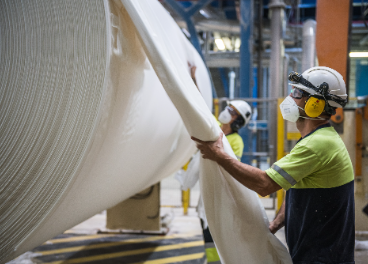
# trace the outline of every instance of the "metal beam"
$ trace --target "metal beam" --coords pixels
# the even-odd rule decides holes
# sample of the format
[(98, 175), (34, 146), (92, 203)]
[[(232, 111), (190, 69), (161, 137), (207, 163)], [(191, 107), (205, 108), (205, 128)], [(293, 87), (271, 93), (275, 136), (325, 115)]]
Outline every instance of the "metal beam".
[(187, 15), (190, 17), (194, 15), (201, 9), (211, 3), (214, 0), (201, 0), (196, 3), (198, 4), (193, 5), (187, 9)]
[(201, 9), (205, 6), (212, 2), (214, 0), (201, 0), (194, 4), (192, 6), (185, 10), (184, 7), (174, 0), (165, 0), (166, 3), (186, 22), (187, 28), (190, 34), (190, 38), (191, 42), (203, 59), (203, 55), (196, 29), (194, 24), (192, 20), (192, 16), (194, 15)]
[[(197, 13), (200, 9), (212, 2), (214, 0), (201, 0), (194, 4), (189, 8), (185, 10), (184, 7), (174, 0), (164, 0), (177, 14), (183, 18), (186, 23), (188, 31), (189, 31), (190, 35), (190, 39), (192, 44), (200, 55), (205, 64), (206, 64), (202, 51), (200, 43), (194, 23), (192, 19), (192, 16)], [(212, 92), (214, 98), (217, 98), (217, 94), (213, 83), (212, 77), (209, 70), (207, 66), (206, 65), (208, 73), (211, 80)]]
[(179, 3), (174, 0), (165, 0), (164, 2), (168, 4), (172, 8), (173, 8), (174, 11), (180, 16), (184, 19), (186, 16), (186, 12), (184, 8), (185, 7), (182, 7)]

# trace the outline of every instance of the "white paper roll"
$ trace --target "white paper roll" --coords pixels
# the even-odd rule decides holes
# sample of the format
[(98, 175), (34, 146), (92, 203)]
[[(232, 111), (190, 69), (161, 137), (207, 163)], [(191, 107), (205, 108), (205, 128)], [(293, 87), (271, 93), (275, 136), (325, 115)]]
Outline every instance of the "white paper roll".
[[(0, 2), (0, 207), (0, 263), (5, 262), (57, 235), (99, 212), (116, 204), (173, 173), (186, 163), (195, 150), (195, 145), (191, 140), (178, 113), (163, 88), (144, 52), (136, 34), (134, 26), (126, 12), (122, 13), (113, 2), (96, 0), (70, 1), (31, 0), (27, 1), (4, 0)], [(167, 29), (170, 34), (178, 36), (177, 60), (197, 66), (197, 82), (206, 101), (211, 108), (211, 87), (203, 62), (170, 17)], [(182, 74), (189, 76), (188, 66)]]

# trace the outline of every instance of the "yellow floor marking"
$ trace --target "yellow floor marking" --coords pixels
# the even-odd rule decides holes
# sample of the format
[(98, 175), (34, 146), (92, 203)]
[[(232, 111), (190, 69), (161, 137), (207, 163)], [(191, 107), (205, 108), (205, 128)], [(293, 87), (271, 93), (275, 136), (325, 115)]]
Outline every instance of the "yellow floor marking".
[(132, 239), (120, 241), (112, 242), (100, 243), (92, 245), (85, 245), (72, 247), (68, 247), (57, 249), (51, 250), (37, 251), (34, 253), (40, 253), (43, 255), (48, 255), (59, 254), (63, 253), (79, 251), (88, 250), (107, 247), (117, 246), (121, 245), (137, 243), (153, 241), (168, 239), (173, 239), (178, 237), (171, 236), (161, 237), (154, 236), (156, 237), (151, 237), (140, 239)]
[(176, 257), (162, 258), (164, 259), (151, 260), (143, 262), (137, 263), (132, 263), (135, 264), (163, 264), (179, 262), (191, 260), (197, 259), (201, 259), (204, 255), (204, 253), (195, 253), (197, 254), (184, 255)]
[[(43, 255), (49, 255), (65, 253), (79, 251), (95, 249), (99, 248), (117, 246), (127, 244), (146, 242), (160, 240), (171, 239), (180, 238), (184, 238), (188, 237), (187, 235), (183, 234), (183, 235), (161, 236), (156, 236), (139, 239), (129, 239), (120, 241), (112, 242), (100, 243), (92, 245), (86, 245), (71, 247), (66, 247), (58, 249), (39, 251), (34, 252), (36, 253), (40, 253)], [(103, 236), (83, 236), (85, 241), (86, 240), (96, 238), (105, 237)], [(43, 245), (47, 245), (46, 243)], [(79, 239), (82, 240), (84, 239)], [(54, 240), (49, 240), (52, 241)]]
[[(72, 237), (68, 237), (64, 238), (54, 239), (49, 240), (42, 245), (44, 245), (61, 243), (65, 243), (79, 241), (95, 239), (109, 237), (113, 237), (117, 235), (118, 234), (99, 234), (97, 235), (78, 236)], [(200, 234), (177, 234), (170, 236), (165, 236), (170, 238), (172, 237), (179, 238), (192, 237), (196, 235), (202, 235)], [(162, 236), (152, 236), (155, 237), (164, 237)]]
[[(93, 256), (70, 259), (52, 262), (46, 262), (49, 264), (63, 264), (82, 263), (101, 260), (121, 257), (148, 253), (159, 252), (169, 250), (179, 249), (192, 247), (204, 245), (203, 241), (193, 241), (195, 242), (190, 242), (178, 244), (170, 245), (155, 247), (140, 249), (120, 252), (105, 254)], [(169, 262), (161, 262), (164, 263), (171, 263)], [(205, 253), (199, 253), (203, 255)], [(142, 262), (145, 263), (149, 263), (147, 262)]]
[(108, 237), (112, 237), (115, 236), (110, 234), (106, 235), (102, 235), (101, 234), (97, 235), (79, 236), (68, 237), (66, 238), (53, 239), (49, 240), (45, 243), (42, 245), (52, 244), (63, 243), (79, 241), (92, 239)]

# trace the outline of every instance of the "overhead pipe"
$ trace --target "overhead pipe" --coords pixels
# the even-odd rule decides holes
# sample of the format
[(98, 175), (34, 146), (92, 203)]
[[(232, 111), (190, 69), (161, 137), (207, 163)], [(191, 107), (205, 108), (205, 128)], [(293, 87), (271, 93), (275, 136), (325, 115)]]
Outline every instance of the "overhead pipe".
[[(241, 32), (241, 27), (237, 22), (229, 20), (221, 19), (204, 19), (202, 20), (196, 21), (195, 28), (196, 26), (197, 31), (204, 31), (219, 32), (230, 33), (235, 35), (239, 35)], [(291, 29), (286, 29), (287, 36), (289, 41), (294, 44), (295, 40), (291, 37), (293, 33), (293, 32), (298, 30), (298, 27), (294, 27), (293, 31)], [(185, 21), (176, 19), (176, 21), (180, 27), (186, 27)], [(267, 34), (266, 35), (270, 34), (270, 29), (268, 28), (263, 28), (263, 34)], [(363, 29), (365, 33), (367, 30)]]
[(218, 19), (216, 20), (210, 19), (206, 20), (204, 20), (196, 22), (196, 28), (207, 31), (216, 31), (229, 33), (236, 34), (240, 34), (241, 30), (239, 24), (235, 21), (224, 20)]
[(309, 19), (303, 25), (303, 30), (302, 47), (303, 51), (302, 56), (302, 72), (303, 72), (308, 69), (317, 65), (316, 42), (316, 24), (317, 24), (315, 20)]

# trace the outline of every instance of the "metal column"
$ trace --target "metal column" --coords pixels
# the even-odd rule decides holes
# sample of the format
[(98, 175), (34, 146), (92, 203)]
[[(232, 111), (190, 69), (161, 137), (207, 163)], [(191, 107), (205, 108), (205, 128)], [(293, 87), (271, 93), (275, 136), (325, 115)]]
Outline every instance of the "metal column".
[(241, 0), (240, 5), (240, 16), (241, 36), (240, 59), (240, 88), (239, 97), (250, 97), (250, 91), (252, 87), (252, 61), (253, 39), (253, 0)]
[[(283, 69), (284, 45), (283, 38), (284, 34), (283, 23), (285, 16), (285, 3), (281, 0), (272, 0), (272, 2), (268, 5), (272, 13), (271, 22), (271, 47), (270, 70), (270, 83), (269, 90), (270, 88), (269, 96), (273, 98), (278, 98), (282, 96), (283, 92), (283, 80), (282, 76), (283, 74)], [(271, 164), (275, 162), (277, 157), (276, 153), (277, 147), (277, 105), (270, 105), (269, 112), (269, 144), (270, 162)]]
[[(284, 31), (283, 24), (285, 17), (285, 3), (281, 0), (273, 0), (269, 5), (270, 11), (272, 12), (271, 23), (271, 47), (270, 70), (270, 80), (269, 93), (270, 97), (279, 98), (283, 95), (283, 78), (284, 70), (283, 72), (284, 54), (284, 41), (283, 43)], [(272, 164), (276, 161), (278, 148), (277, 139), (278, 139), (277, 135), (284, 136), (280, 133), (283, 122), (277, 114), (279, 113), (278, 104), (272, 104), (269, 109), (269, 127), (268, 132), (269, 142), (270, 164)], [(282, 189), (277, 192), (277, 205), (276, 212), (278, 212), (284, 199), (284, 192)], [(280, 125), (277, 124), (277, 120), (280, 120)]]

